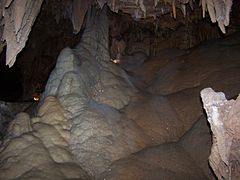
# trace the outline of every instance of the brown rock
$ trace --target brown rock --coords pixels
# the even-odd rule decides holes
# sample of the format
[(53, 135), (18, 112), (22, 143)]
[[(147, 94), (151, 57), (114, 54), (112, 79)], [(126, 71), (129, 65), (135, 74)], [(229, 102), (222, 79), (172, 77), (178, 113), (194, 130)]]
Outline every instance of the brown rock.
[(211, 180), (216, 179), (213, 173), (210, 168), (208, 161), (208, 158), (210, 154), (211, 148), (212, 143), (211, 138), (210, 128), (206, 119), (204, 115), (202, 115), (199, 119), (192, 127), (181, 139), (179, 143), (184, 149), (192, 158), (198, 167), (200, 167), (203, 171), (206, 176)]
[(105, 173), (103, 173), (99, 179), (104, 179), (112, 180), (117, 179), (121, 180), (146, 179), (156, 180), (161, 179), (182, 180), (191, 179), (198, 180), (207, 179), (207, 177), (203, 175), (202, 171), (196, 166), (191, 157), (187, 155), (185, 151), (179, 146), (174, 143), (172, 144), (165, 144), (158, 146), (146, 149), (137, 153), (115, 162), (111, 166)]
[(129, 119), (132, 119), (152, 141), (156, 145), (161, 144), (166, 142), (177, 141), (185, 131), (184, 130), (184, 123), (178, 118), (176, 113), (169, 102), (167, 98), (162, 96), (147, 96), (138, 98), (135, 102), (131, 103), (124, 111)]

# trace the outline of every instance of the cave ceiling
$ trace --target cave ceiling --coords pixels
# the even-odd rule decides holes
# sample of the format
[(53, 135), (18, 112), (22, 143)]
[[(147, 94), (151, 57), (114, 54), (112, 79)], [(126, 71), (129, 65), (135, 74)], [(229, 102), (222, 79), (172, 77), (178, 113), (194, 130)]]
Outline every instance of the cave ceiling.
[[(188, 16), (187, 9), (193, 10), (198, 5), (202, 7), (202, 13), (203, 19), (206, 15), (206, 11), (208, 13), (213, 23), (217, 23), (222, 32), (225, 33), (225, 26), (229, 25), (230, 14), (233, 0), (202, 0), (198, 1), (192, 0), (87, 0), (54, 0), (55, 6), (52, 10), (56, 15), (56, 21), (61, 17), (59, 16), (64, 16), (72, 20), (73, 28), (73, 32), (77, 34), (80, 30), (87, 10), (91, 5), (96, 5), (102, 8), (106, 3), (114, 13), (121, 11), (129, 14), (135, 19), (159, 18), (162, 15), (171, 13), (172, 18), (177, 18), (179, 10), (182, 12), (183, 16)], [(7, 46), (6, 57), (6, 63), (10, 68), (14, 65), (18, 53), (24, 48), (30, 32), (35, 20), (39, 13), (44, 0), (0, 0), (0, 12), (1, 16), (0, 35), (1, 36), (0, 53), (4, 47)], [(47, 4), (50, 0), (45, 0)]]

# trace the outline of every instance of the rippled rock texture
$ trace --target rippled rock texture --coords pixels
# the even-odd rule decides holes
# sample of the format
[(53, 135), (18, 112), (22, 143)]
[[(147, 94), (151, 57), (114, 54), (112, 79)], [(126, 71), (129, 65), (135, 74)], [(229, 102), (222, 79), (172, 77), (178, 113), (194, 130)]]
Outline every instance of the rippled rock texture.
[(219, 180), (223, 178), (228, 179), (232, 179), (236, 180), (240, 178), (240, 154), (239, 150), (240, 144), (239, 139), (240, 141), (240, 96), (235, 100), (227, 100), (223, 92), (214, 92), (211, 88), (207, 88), (201, 91), (201, 95), (205, 110), (208, 116), (208, 122), (210, 123), (213, 136), (213, 143), (209, 160), (210, 164)]

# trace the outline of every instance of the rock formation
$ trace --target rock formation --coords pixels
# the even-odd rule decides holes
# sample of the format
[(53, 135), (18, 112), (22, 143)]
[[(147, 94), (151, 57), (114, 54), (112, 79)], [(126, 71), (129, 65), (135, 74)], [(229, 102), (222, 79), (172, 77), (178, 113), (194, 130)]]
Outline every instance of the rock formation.
[(0, 142), (5, 135), (7, 130), (8, 125), (14, 118), (19, 112), (27, 111), (31, 108), (31, 104), (33, 103), (12, 103), (0, 101), (0, 110), (1, 108), (0, 115)]
[(18, 1), (18, 0), (9, 1), (3, 0), (5, 1), (1, 1), (0, 7), (1, 9), (0, 13), (1, 12), (0, 16), (4, 17), (3, 22), (4, 20), (3, 40), (5, 40), (7, 45), (6, 59), (6, 63), (10, 68), (15, 63), (17, 54), (24, 48), (30, 32), (33, 24), (40, 10), (43, 0), (37, 0), (33, 1), (29, 0)]
[[(81, 165), (91, 176), (96, 176), (105, 171), (112, 162), (125, 156), (144, 148), (150, 143), (150, 139), (142, 133), (137, 124), (118, 111), (128, 104), (132, 95), (137, 91), (130, 82), (125, 72), (113, 64), (110, 60), (108, 49), (108, 20), (106, 14), (100, 11), (93, 10), (88, 12), (88, 17), (85, 32), (79, 45), (74, 49), (67, 48), (63, 50), (59, 56), (57, 65), (50, 76), (36, 117), (30, 118), (28, 114), (24, 113), (18, 114), (15, 120), (11, 121), (0, 155), (0, 159), (5, 162), (0, 171), (0, 175), (1, 179), (7, 179), (16, 177), (27, 178), (33, 176), (42, 179), (46, 177), (56, 179), (69, 179), (73, 178), (88, 179), (87, 175), (80, 167)], [(17, 157), (18, 161), (8, 162), (5, 160)]]
[(107, 16), (95, 11), (89, 11), (86, 27), (81, 41), (74, 51), (68, 48), (63, 50), (58, 59), (58, 62), (48, 81), (43, 97), (52, 95), (57, 97), (66, 111), (66, 115), (67, 119), (71, 119), (71, 133), (70, 144), (71, 150), (82, 166), (92, 175), (96, 175), (102, 172), (115, 160), (145, 147), (149, 142), (147, 138), (143, 135), (138, 127), (134, 122), (120, 114), (119, 110), (126, 106), (129, 102), (131, 97), (136, 90), (132, 85), (124, 71), (116, 67), (110, 60), (108, 49), (108, 23)]
[(202, 6), (203, 16), (204, 18), (205, 16), (205, 11), (208, 11), (210, 16), (211, 20), (213, 23), (218, 22), (218, 25), (222, 32), (225, 33), (225, 26), (229, 26), (231, 8), (232, 6), (232, 0), (201, 0), (200, 2)]
[(211, 88), (207, 88), (201, 91), (201, 95), (204, 107), (206, 111), (213, 135), (213, 143), (209, 160), (210, 164), (216, 175), (219, 179), (225, 178), (223, 179), (229, 179), (236, 180), (240, 178), (240, 150), (239, 152), (240, 146), (240, 96), (235, 100), (227, 100), (224, 94), (220, 92), (216, 93)]
[[(199, 96), (200, 90), (210, 84), (215, 88), (228, 91), (228, 96), (232, 96), (239, 92), (240, 86), (239, 56), (239, 34), (219, 41), (209, 42), (188, 52), (174, 49), (167, 49), (156, 59), (148, 59), (140, 66), (130, 66), (126, 63), (127, 72), (122, 69), (120, 65), (112, 63), (109, 53), (109, 23), (106, 6), (103, 10), (93, 8), (88, 11), (84, 30), (79, 44), (73, 49), (68, 47), (62, 50), (58, 58), (56, 66), (50, 75), (39, 105), (37, 113), (32, 117), (25, 112), (18, 114), (9, 126), (0, 150), (0, 179), (29, 179), (33, 178), (40, 179), (131, 179), (156, 179), (161, 176), (167, 179), (214, 179), (208, 167), (207, 160), (210, 150), (211, 139)], [(126, 62), (134, 62), (138, 60), (133, 59)]]
[[(122, 0), (101, 0), (91, 1), (77, 0), (69, 1), (63, 0), (65, 1), (56, 1), (56, 7), (53, 11), (59, 12), (60, 7), (66, 7), (59, 13), (57, 13), (56, 18), (58, 22), (60, 14), (66, 15), (72, 20), (74, 33), (78, 33), (80, 31), (86, 12), (91, 5), (96, 4), (102, 8), (105, 3), (110, 7), (112, 11), (117, 12), (120, 10), (129, 14), (136, 19), (153, 17), (155, 19), (159, 16), (171, 12), (175, 19), (177, 15), (176, 7), (183, 12), (184, 18), (187, 14), (186, 9), (186, 5), (189, 4), (192, 9), (194, 8), (193, 4), (194, 0), (132, 0), (128, 1)], [(0, 13), (2, 25), (0, 30), (0, 34), (2, 37), (2, 41), (0, 45), (0, 51), (1, 53), (3, 48), (7, 43), (7, 54), (6, 63), (10, 68), (15, 63), (17, 54), (24, 48), (34, 22), (40, 10), (43, 0), (35, 0), (37, 1), (25, 0), (21, 1), (15, 0), (5, 0), (0, 2)], [(218, 21), (218, 25), (223, 33), (225, 33), (225, 26), (229, 26), (231, 8), (232, 6), (232, 0), (201, 0), (200, 4), (202, 5), (203, 13), (203, 17), (205, 17), (205, 11), (208, 10), (213, 23)]]
[(86, 172), (82, 170), (82, 168), (77, 165), (69, 149), (69, 136), (70, 138), (69, 126), (67, 120), (64, 116), (64, 111), (59, 102), (55, 97), (49, 97), (45, 99), (44, 103), (39, 110), (36, 118), (32, 118), (26, 113), (19, 113), (9, 126), (4, 142), (0, 150), (1, 167), (0, 174), (0, 179), (15, 179), (13, 178), (28, 179), (34, 178), (41, 179), (90, 179)]
[[(102, 174), (99, 179), (108, 179), (112, 180), (116, 179), (116, 177), (120, 180), (145, 179), (159, 179), (160, 176), (163, 179), (176, 179), (180, 180), (189, 179), (209, 179), (213, 180), (215, 179), (208, 166), (207, 159), (210, 151), (211, 137), (209, 133), (209, 129), (207, 125), (207, 121), (203, 115), (193, 126), (181, 139), (178, 143), (165, 143), (160, 145), (147, 148), (131, 155), (114, 162), (107, 171)], [(198, 148), (200, 147), (206, 147), (204, 148)]]

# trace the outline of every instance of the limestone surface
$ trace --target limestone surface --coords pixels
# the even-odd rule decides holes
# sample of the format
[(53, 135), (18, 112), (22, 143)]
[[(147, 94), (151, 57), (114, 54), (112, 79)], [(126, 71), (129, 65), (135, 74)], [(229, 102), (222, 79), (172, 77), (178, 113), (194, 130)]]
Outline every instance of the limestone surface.
[(236, 180), (240, 178), (240, 154), (239, 150), (240, 128), (240, 96), (235, 100), (227, 100), (223, 92), (214, 92), (211, 88), (207, 88), (201, 91), (201, 95), (204, 107), (208, 116), (208, 122), (210, 123), (213, 136), (213, 143), (209, 160), (210, 164), (216, 175), (220, 180), (223, 176), (226, 179), (232, 179)]
[(43, 97), (54, 96), (58, 98), (65, 112), (65, 116), (71, 123), (70, 130), (71, 134), (69, 144), (72, 152), (81, 166), (92, 175), (95, 176), (105, 171), (112, 162), (132, 153), (144, 148), (148, 144), (150, 144), (150, 140), (141, 130), (137, 124), (119, 111), (129, 104), (131, 98), (137, 91), (128, 78), (127, 74), (121, 69), (111, 62), (108, 50), (108, 20), (106, 15), (100, 11), (93, 10), (88, 12), (86, 28), (81, 41), (78, 46), (74, 49), (67, 48), (63, 50), (59, 56), (57, 65), (49, 78)]
[(57, 99), (54, 97), (49, 96), (45, 100), (38, 113), (38, 117), (31, 118), (25, 113), (20, 113), (11, 123), (5, 138), (4, 143), (1, 147), (0, 152), (1, 165), (0, 170), (0, 179), (12, 179), (16, 178), (21, 179), (83, 179), (90, 179), (86, 172), (76, 163), (70, 151), (68, 141), (69, 143), (70, 131), (67, 119), (64, 116), (64, 111)]

